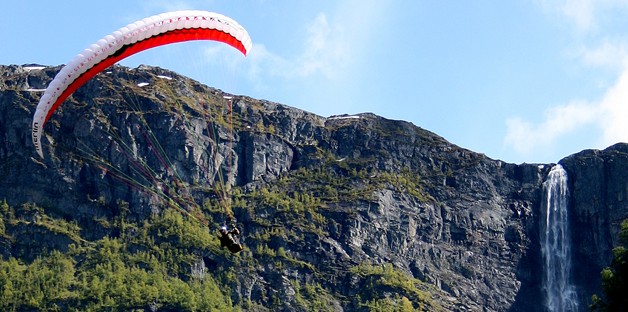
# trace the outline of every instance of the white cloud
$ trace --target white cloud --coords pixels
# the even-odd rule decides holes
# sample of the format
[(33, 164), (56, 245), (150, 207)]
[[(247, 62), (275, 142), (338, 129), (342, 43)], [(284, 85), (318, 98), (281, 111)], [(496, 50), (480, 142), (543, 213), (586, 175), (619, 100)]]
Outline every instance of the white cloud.
[(578, 29), (586, 31), (590, 29), (594, 25), (595, 7), (593, 0), (569, 0), (563, 2), (558, 5), (560, 5), (559, 9), (561, 12), (563, 14), (574, 22)]
[(251, 53), (253, 68), (252, 72), (257, 74), (262, 73), (258, 70), (263, 67), (266, 73), (275, 76), (279, 76), (283, 78), (301, 78), (319, 74), (323, 75), (329, 79), (333, 79), (336, 75), (348, 62), (348, 48), (349, 41), (344, 35), (343, 25), (331, 25), (326, 14), (320, 12), (307, 28), (307, 33), (304, 38), (303, 49), (300, 54), (289, 57), (281, 56), (270, 51), (262, 44), (255, 45)]
[(517, 152), (523, 155), (528, 155), (532, 152), (541, 148), (546, 148), (556, 143), (561, 139), (573, 135), (573, 131), (589, 126), (599, 130), (602, 135), (595, 143), (595, 148), (602, 148), (620, 142), (628, 142), (628, 69), (626, 69), (613, 86), (607, 90), (603, 97), (599, 101), (591, 102), (575, 102), (550, 108), (545, 111), (543, 121), (539, 124), (534, 124), (519, 118), (511, 118), (506, 121), (507, 129), (507, 134), (504, 140), (505, 145), (511, 147)]
[(578, 55), (584, 64), (595, 67), (603, 67), (615, 69), (620, 68), (624, 68), (628, 66), (628, 43), (624, 40), (615, 40), (607, 39), (602, 41), (599, 45), (591, 48), (584, 46), (580, 49)]
[(294, 69), (293, 75), (304, 77), (319, 72), (328, 78), (332, 78), (336, 76), (337, 72), (345, 66), (349, 60), (349, 45), (350, 41), (347, 37), (344, 25), (337, 24), (332, 26), (328, 21), (327, 16), (320, 12), (312, 24), (308, 28), (308, 35), (304, 44), (304, 52), (300, 57)]
[(254, 44), (250, 54), (250, 65), (249, 72), (250, 78), (255, 80), (264, 79), (260, 76), (280, 77), (285, 79), (302, 78), (320, 74), (328, 79), (332, 79), (347, 66), (349, 59), (349, 50), (350, 40), (346, 38), (344, 29), (342, 24), (332, 24), (325, 13), (319, 13), (307, 27), (307, 31), (303, 41), (303, 48), (298, 55), (286, 56), (270, 51), (265, 44)]
[(600, 143), (606, 146), (618, 142), (628, 142), (628, 69), (625, 69), (615, 85), (607, 91), (603, 99), (599, 105), (602, 114), (599, 125), (603, 132), (603, 136), (601, 139)]
[(544, 112), (544, 119), (540, 124), (536, 125), (518, 118), (511, 118), (506, 120), (507, 130), (507, 134), (504, 140), (505, 145), (514, 148), (515, 151), (523, 155), (528, 156), (534, 151), (540, 148), (546, 148), (556, 142), (560, 137), (565, 135), (572, 131), (595, 121), (598, 115), (598, 107), (584, 102), (575, 102), (569, 104), (550, 108)]
[(281, 76), (286, 72), (285, 68), (289, 67), (288, 61), (279, 55), (268, 50), (265, 45), (254, 43), (250, 53), (247, 57), (248, 58), (247, 65), (247, 76), (258, 88), (265, 89), (266, 87), (265, 80), (270, 76)]
[[(371, 31), (375, 25), (374, 16), (383, 12), (381, 5), (376, 3), (365, 5), (361, 2), (347, 1), (341, 3), (332, 10), (318, 13), (303, 28), (295, 27), (294, 36), (302, 38), (302, 49), (295, 54), (289, 55), (282, 54), (267, 43), (255, 43), (251, 52), (248, 73), (251, 80), (264, 84), (267, 79), (283, 79), (297, 82), (302, 79), (318, 76), (326, 80), (337, 81), (348, 75), (349, 69), (359, 57), (360, 53), (371, 37)], [(305, 29), (300, 34), (297, 29)], [(293, 27), (296, 25), (286, 25), (286, 27)], [(261, 85), (257, 86), (266, 88)]]
[[(576, 36), (577, 40), (582, 40), (576, 53), (576, 60), (581, 65), (596, 69), (610, 69), (616, 78), (597, 100), (575, 100), (563, 105), (554, 106), (545, 110), (542, 121), (536, 124), (518, 117), (506, 119), (507, 133), (504, 139), (504, 145), (510, 147), (523, 156), (530, 156), (532, 152), (542, 148), (548, 148), (561, 140), (575, 136), (577, 131), (585, 127), (595, 130), (599, 130), (600, 136), (591, 148), (602, 148), (615, 143), (628, 141), (628, 39), (610, 35), (611, 31), (602, 26), (601, 21), (606, 18), (613, 18), (628, 7), (628, 0), (569, 0), (554, 2), (542, 0), (543, 6), (557, 11), (575, 26), (575, 32), (591, 34), (587, 37)], [(593, 73), (590, 78), (597, 79)]]
[(625, 13), (628, 9), (628, 0), (537, 0), (537, 3), (544, 9), (549, 12), (558, 13), (560, 17), (565, 18), (576, 27), (577, 30), (583, 33), (597, 31), (601, 23), (608, 19), (608, 15), (612, 15), (622, 11)]

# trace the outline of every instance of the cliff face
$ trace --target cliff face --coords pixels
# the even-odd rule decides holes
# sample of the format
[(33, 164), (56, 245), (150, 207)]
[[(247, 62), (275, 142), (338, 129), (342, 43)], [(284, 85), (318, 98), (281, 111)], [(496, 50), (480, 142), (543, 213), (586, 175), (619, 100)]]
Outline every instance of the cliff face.
[(618, 245), (618, 234), (621, 222), (627, 217), (628, 209), (628, 177), (626, 173), (628, 169), (628, 144), (617, 144), (603, 151), (593, 150), (587, 150), (570, 156), (560, 161), (569, 174), (569, 187), (571, 191), (571, 220), (573, 236), (572, 241), (574, 247), (574, 261), (576, 268), (574, 272), (575, 284), (579, 286), (579, 297), (581, 301), (590, 299), (592, 293), (599, 292), (600, 278), (599, 274), (602, 269), (610, 264), (613, 256), (612, 249)]
[[(45, 161), (38, 158), (30, 141), (30, 121), (41, 92), (59, 68), (32, 69), (19, 66), (0, 66), (0, 196), (11, 205), (34, 203), (49, 213), (92, 227), (82, 235), (89, 240), (115, 234), (94, 222), (126, 214), (139, 222), (174, 205), (189, 215), (199, 211), (212, 226), (224, 220), (224, 196), (230, 197), (229, 206), (244, 231), (242, 262), (225, 264), (213, 253), (199, 250), (201, 270), (223, 270), (230, 265), (247, 272), (229, 282), (233, 302), (251, 310), (275, 307), (290, 311), (304, 309), (305, 285), (315, 285), (329, 310), (365, 309), (385, 298), (399, 301), (402, 295), (417, 308), (463, 311), (543, 311), (542, 277), (539, 239), (542, 184), (552, 165), (507, 163), (455, 146), (437, 135), (406, 122), (389, 120), (370, 114), (325, 118), (275, 103), (237, 96), (233, 99), (231, 111), (224, 93), (162, 69), (113, 67), (74, 93), (46, 126)], [(590, 283), (609, 262), (620, 221), (628, 215), (627, 145), (618, 145), (603, 151), (585, 151), (560, 161), (568, 172), (573, 207), (576, 283), (583, 301), (599, 290), (599, 283)], [(24, 255), (24, 247), (6, 240), (2, 254), (6, 257)], [(72, 240), (55, 239), (52, 249), (63, 250)], [(396, 276), (397, 283), (385, 277)]]

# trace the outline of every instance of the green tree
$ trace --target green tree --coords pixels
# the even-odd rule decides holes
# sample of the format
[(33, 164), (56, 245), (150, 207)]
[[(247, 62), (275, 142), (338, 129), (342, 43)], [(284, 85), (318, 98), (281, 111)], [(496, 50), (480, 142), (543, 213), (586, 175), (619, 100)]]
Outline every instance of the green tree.
[(620, 238), (620, 246), (613, 249), (614, 258), (610, 267), (603, 269), (601, 273), (603, 298), (593, 294), (592, 303), (590, 307), (592, 311), (628, 311), (628, 285), (628, 218), (621, 223)]

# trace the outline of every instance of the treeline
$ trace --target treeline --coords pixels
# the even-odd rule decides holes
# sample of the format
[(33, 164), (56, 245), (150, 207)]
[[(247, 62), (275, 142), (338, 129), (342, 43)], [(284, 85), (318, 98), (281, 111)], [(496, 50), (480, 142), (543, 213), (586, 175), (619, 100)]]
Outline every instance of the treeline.
[(622, 222), (619, 237), (620, 245), (613, 249), (613, 260), (610, 266), (602, 270), (601, 275), (603, 295), (601, 297), (596, 295), (592, 295), (592, 303), (589, 308), (593, 311), (607, 312), (616, 311), (628, 311), (628, 222), (628, 218)]
[[(119, 215), (113, 217), (79, 221), (49, 215), (40, 207), (28, 203), (15, 208), (0, 202), (0, 311), (233, 311), (282, 307), (299, 311), (333, 311), (344, 308), (359, 311), (424, 311), (441, 309), (430, 297), (431, 290), (424, 284), (392, 266), (379, 267), (366, 264), (355, 267), (329, 267), (327, 263), (315, 263), (303, 251), (321, 247), (331, 228), (341, 227), (333, 217), (344, 213), (338, 203), (372, 199), (372, 193), (380, 189), (391, 189), (411, 195), (422, 201), (432, 201), (424, 190), (425, 182), (406, 168), (394, 173), (381, 172), (356, 159), (337, 160), (329, 154), (321, 153), (323, 166), (302, 167), (279, 178), (275, 183), (244, 192), (237, 188), (233, 190), (231, 209), (246, 222), (243, 231), (245, 251), (235, 256), (222, 249), (216, 235), (193, 217), (175, 209), (165, 209), (145, 220), (130, 221), (128, 203), (118, 202)], [(224, 217), (217, 204), (208, 200), (203, 206), (202, 214), (211, 223)], [(288, 278), (293, 295), (287, 295), (279, 290), (285, 286), (268, 284), (265, 279), (273, 280), (278, 273)], [(260, 280), (253, 296), (244, 294), (243, 283), (248, 279)], [(355, 290), (347, 288), (346, 281), (363, 286), (353, 296), (346, 297)]]
[(121, 233), (115, 238), (107, 236), (90, 243), (77, 236), (79, 227), (74, 223), (46, 216), (41, 209), (27, 204), (15, 210), (4, 202), (0, 206), (0, 236), (4, 254), (11, 254), (11, 246), (19, 245), (12, 233), (13, 229), (29, 227), (31, 231), (45, 231), (53, 241), (62, 233), (76, 242), (69, 245), (67, 250), (55, 250), (49, 242), (31, 242), (43, 250), (51, 249), (30, 261), (11, 255), (0, 260), (0, 311), (146, 311), (158, 309), (162, 311), (231, 311), (238, 310), (230, 300), (231, 290), (209, 274), (202, 272), (193, 273), (191, 268), (203, 260), (199, 252), (221, 253), (217, 240), (207, 230), (192, 220), (187, 220), (178, 212), (167, 210), (140, 225), (117, 220), (106, 226), (116, 227)]

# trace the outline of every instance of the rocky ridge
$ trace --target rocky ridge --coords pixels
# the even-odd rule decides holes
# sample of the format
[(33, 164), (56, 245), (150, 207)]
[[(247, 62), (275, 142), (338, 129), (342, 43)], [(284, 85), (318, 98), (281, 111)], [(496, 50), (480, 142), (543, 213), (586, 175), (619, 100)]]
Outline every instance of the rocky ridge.
[[(30, 141), (30, 120), (40, 95), (59, 67), (0, 66), (0, 197), (15, 206), (30, 202), (44, 208), (44, 212), (93, 227), (82, 235), (88, 240), (116, 234), (97, 226), (95, 220), (121, 215), (120, 201), (128, 203), (128, 214), (138, 222), (169, 208), (168, 199), (182, 206), (187, 203), (219, 202), (225, 188), (233, 199), (232, 211), (245, 231), (241, 269), (247, 271), (229, 283), (233, 303), (252, 310), (277, 309), (288, 311), (305, 310), (299, 285), (316, 285), (331, 311), (366, 309), (385, 297), (399, 300), (399, 294), (411, 301), (414, 308), (450, 311), (544, 311), (539, 237), (542, 184), (553, 164), (509, 164), (457, 146), (435, 134), (407, 122), (390, 120), (371, 114), (322, 117), (273, 102), (235, 95), (231, 112), (223, 91), (208, 87), (164, 69), (144, 66), (134, 69), (114, 66), (75, 92), (46, 126), (45, 160), (38, 159)], [(602, 151), (584, 151), (559, 161), (569, 173), (573, 215), (576, 283), (584, 311), (591, 294), (599, 291), (599, 271), (609, 263), (621, 219), (628, 217), (627, 194), (628, 145), (619, 144)], [(211, 252), (201, 251), (195, 272), (227, 269), (231, 264)], [(1, 245), (3, 257), (25, 256), (27, 247), (5, 240)], [(212, 224), (225, 219), (219, 208), (201, 210)], [(57, 236), (47, 249), (66, 250), (73, 240)], [(376, 276), (395, 276), (413, 287), (377, 280)], [(21, 235), (40, 235), (21, 229)]]

